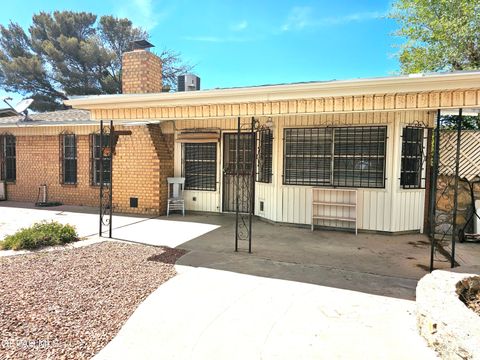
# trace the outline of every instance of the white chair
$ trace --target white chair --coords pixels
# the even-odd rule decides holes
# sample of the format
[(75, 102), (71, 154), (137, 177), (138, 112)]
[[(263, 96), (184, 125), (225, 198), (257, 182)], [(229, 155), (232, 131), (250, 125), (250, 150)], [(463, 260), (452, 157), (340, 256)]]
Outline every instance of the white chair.
[(182, 210), (183, 217), (185, 214), (185, 206), (183, 194), (184, 188), (185, 178), (179, 177), (167, 177), (168, 189), (167, 215), (169, 215), (170, 211), (177, 210)]

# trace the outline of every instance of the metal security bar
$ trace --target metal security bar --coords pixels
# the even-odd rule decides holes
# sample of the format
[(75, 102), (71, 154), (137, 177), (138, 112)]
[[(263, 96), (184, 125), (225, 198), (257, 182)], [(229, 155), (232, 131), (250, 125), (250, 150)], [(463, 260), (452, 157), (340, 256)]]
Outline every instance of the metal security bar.
[(387, 130), (386, 126), (363, 126), (360, 127), (297, 128), (284, 129), (284, 166), (283, 183), (287, 185), (299, 185), (322, 186), (378, 188), (385, 188), (385, 161)]
[(106, 148), (110, 147), (110, 134), (105, 131), (100, 134), (93, 134), (92, 155), (92, 184), (94, 185), (109, 184), (111, 181), (111, 156), (106, 156), (104, 152)]
[(60, 149), (60, 184), (77, 184), (77, 147), (76, 138), (75, 134), (68, 133), (64, 133), (59, 135)]
[(12, 182), (16, 181), (16, 139), (14, 135), (8, 134), (0, 135), (0, 167), (1, 165), (0, 174), (0, 179), (7, 181)]
[(404, 127), (402, 134), (401, 172), (400, 183), (404, 189), (421, 189), (425, 188), (426, 182), (426, 174), (425, 163), (427, 156), (428, 129), (416, 127)]
[(284, 166), (283, 183), (287, 185), (331, 185), (332, 161), (333, 128), (294, 128), (290, 129), (284, 129)]
[(216, 141), (211, 143), (184, 143), (182, 148), (183, 154), (183, 167), (182, 172), (185, 179), (185, 190), (216, 191), (216, 181), (217, 145)]
[(0, 135), (0, 180), (5, 180), (5, 135)]
[(258, 145), (257, 168), (257, 182), (268, 183), (272, 183), (272, 165), (273, 143), (273, 133), (271, 129), (267, 128), (258, 131)]
[(385, 188), (385, 159), (387, 132), (386, 126), (363, 126), (359, 127), (346, 127), (334, 129), (334, 140), (333, 144), (334, 148), (333, 175), (333, 185), (339, 187), (380, 188)]

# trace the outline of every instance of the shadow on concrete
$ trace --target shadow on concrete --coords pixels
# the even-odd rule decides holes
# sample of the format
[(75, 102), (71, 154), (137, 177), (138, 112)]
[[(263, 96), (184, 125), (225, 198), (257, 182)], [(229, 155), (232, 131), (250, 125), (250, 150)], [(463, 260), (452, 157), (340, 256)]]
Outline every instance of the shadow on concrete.
[[(241, 252), (234, 252), (234, 230), (235, 216), (227, 214), (190, 213), (186, 216), (174, 215), (167, 217), (148, 217), (122, 214), (114, 216), (113, 237), (118, 240), (188, 250), (186, 254), (178, 260), (176, 264), (223, 270), (272, 278), (284, 279), (405, 299), (414, 299), (416, 282), (428, 272), (430, 245), (428, 237), (420, 234), (400, 235), (383, 235), (368, 233), (353, 234), (346, 232), (317, 230), (313, 232), (308, 228), (268, 223), (258, 218), (253, 221), (253, 254), (247, 254), (248, 243), (240, 243)], [(62, 206), (51, 208), (35, 208), (32, 204), (12, 202), (1, 202), (2, 216), (0, 220), (0, 236), (17, 228), (42, 219), (55, 220), (76, 225), (81, 237), (98, 235), (98, 209), (78, 206)], [(457, 244), (457, 256), (462, 266), (479, 264), (480, 256), (480, 245), (473, 243)], [(437, 254), (437, 267), (449, 269), (449, 259), (442, 260), (442, 254)]]
[(184, 218), (175, 216), (171, 218), (177, 221), (201, 222), (217, 225), (217, 229), (182, 244), (177, 247), (190, 251), (176, 262), (181, 265), (210, 268), (272, 278), (296, 281), (404, 299), (414, 299), (417, 281), (428, 272), (430, 245), (427, 236), (420, 234), (398, 235), (383, 235), (367, 233), (354, 234), (346, 232), (319, 230), (313, 232), (309, 229), (300, 227), (272, 224), (259, 219), (254, 219), (253, 232), (253, 254), (247, 254), (248, 243), (240, 244), (241, 251), (234, 253), (234, 215), (215, 215), (193, 214)]

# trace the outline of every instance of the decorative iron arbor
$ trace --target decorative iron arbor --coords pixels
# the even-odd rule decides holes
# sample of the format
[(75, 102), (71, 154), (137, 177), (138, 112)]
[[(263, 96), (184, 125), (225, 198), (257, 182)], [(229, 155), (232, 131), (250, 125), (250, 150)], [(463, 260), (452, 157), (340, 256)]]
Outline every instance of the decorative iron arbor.
[[(436, 262), (449, 262), (451, 268), (458, 266), (456, 259), (456, 241), (463, 241), (461, 237), (465, 229), (458, 224), (459, 198), (460, 180), (467, 182), (471, 188), (472, 184), (467, 178), (478, 178), (480, 174), (476, 166), (464, 165), (469, 162), (468, 158), (462, 160), (462, 145), (468, 150), (472, 145), (467, 142), (463, 145), (465, 134), (464, 118), (465, 114), (478, 116), (479, 109), (466, 109), (459, 108), (457, 115), (450, 112), (447, 117), (442, 115), (442, 111), (438, 109), (434, 137), (434, 151), (431, 177), (430, 200), (430, 210), (429, 208), (431, 250), (430, 255), (430, 271), (434, 270)], [(449, 213), (441, 212), (439, 208), (440, 203), (452, 205)], [(473, 214), (477, 214), (473, 203)], [(453, 193), (453, 204), (450, 203)], [(460, 171), (461, 167), (466, 169)]]
[(114, 145), (114, 130), (113, 121), (109, 121), (109, 125), (104, 125), (103, 120), (100, 123), (100, 135), (98, 139), (98, 146), (94, 139), (93, 152), (99, 151), (97, 164), (93, 164), (94, 168), (94, 172), (93, 176), (95, 177), (98, 170), (98, 174), (100, 186), (100, 205), (99, 212), (100, 216), (99, 221), (99, 236), (102, 236), (103, 230), (103, 226), (108, 226), (109, 238), (112, 238), (112, 217), (113, 213), (112, 204), (112, 169)]
[(257, 146), (257, 141), (262, 141), (269, 140), (268, 145), (272, 146), (273, 137), (271, 134), (271, 129), (272, 123), (270, 118), (265, 125), (261, 125), (259, 121), (253, 117), (249, 123), (242, 124), (239, 116), (237, 122), (237, 133), (235, 139), (235, 212), (236, 216), (235, 229), (235, 251), (239, 252), (239, 241), (248, 242), (248, 252), (252, 253), (252, 226), (254, 213), (255, 197), (255, 184), (257, 176), (257, 169), (261, 168), (260, 175), (262, 179), (271, 178), (271, 175), (264, 172), (262, 164), (257, 164), (257, 160), (264, 159), (263, 153), (257, 156), (257, 151), (262, 152), (262, 146)]

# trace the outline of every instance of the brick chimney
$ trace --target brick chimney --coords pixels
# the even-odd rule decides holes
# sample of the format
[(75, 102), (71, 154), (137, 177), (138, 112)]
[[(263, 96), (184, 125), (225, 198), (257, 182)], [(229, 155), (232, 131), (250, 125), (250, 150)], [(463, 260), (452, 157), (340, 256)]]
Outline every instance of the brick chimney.
[(122, 93), (127, 94), (159, 93), (162, 92), (162, 63), (160, 58), (156, 55), (150, 52), (148, 48), (154, 46), (145, 41), (133, 42), (134, 50), (129, 52), (125, 52), (122, 57)]

